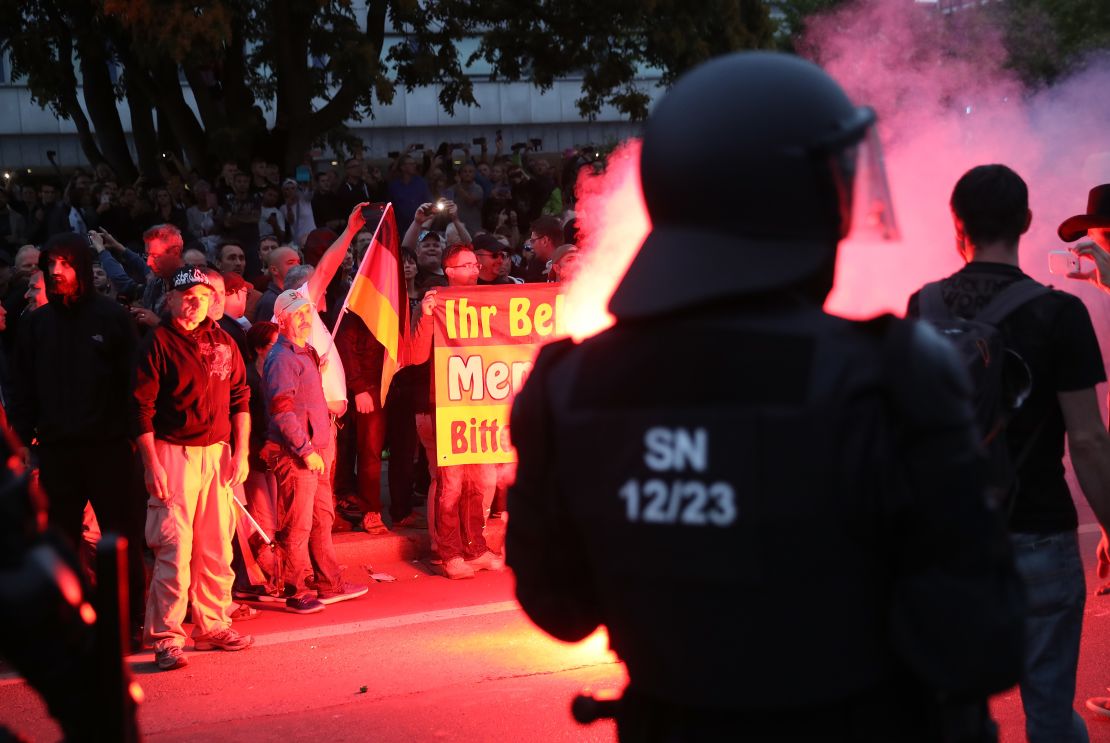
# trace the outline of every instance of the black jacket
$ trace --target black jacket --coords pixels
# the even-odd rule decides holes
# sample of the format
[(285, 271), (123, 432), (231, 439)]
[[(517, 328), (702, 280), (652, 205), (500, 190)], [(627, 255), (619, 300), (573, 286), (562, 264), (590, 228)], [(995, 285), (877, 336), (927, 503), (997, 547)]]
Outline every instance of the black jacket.
[[(513, 408), (511, 429), (520, 462), (509, 496), (506, 550), (521, 606), (540, 627), (566, 642), (580, 640), (604, 623), (613, 648), (626, 663), (633, 688), (650, 697), (688, 708), (728, 710), (790, 708), (872, 698), (902, 678), (950, 693), (983, 692), (1015, 680), (1020, 664), (1020, 612), (1006, 612), (1001, 623), (1009, 633), (982, 630), (998, 604), (996, 547), (1006, 539), (982, 498), (983, 463), (976, 439), (967, 383), (950, 348), (929, 328), (889, 318), (859, 324), (824, 315), (818, 307), (749, 308), (739, 304), (618, 325), (576, 346), (566, 341), (545, 346)], [(800, 667), (820, 685), (797, 680)], [(1004, 663), (991, 666), (999, 642)], [(888, 338), (905, 338), (894, 353)]]
[(36, 436), (41, 443), (97, 442), (131, 435), (128, 424), (131, 401), (131, 379), (136, 357), (137, 335), (134, 323), (121, 305), (97, 294), (93, 288), (91, 251), (80, 236), (68, 232), (50, 239), (40, 257), (40, 267), (46, 269), (53, 254), (65, 255), (78, 275), (78, 299), (67, 303), (58, 295), (48, 291), (49, 303), (20, 319), (15, 365), (15, 388), (9, 412), (14, 429), (26, 444)]
[(358, 315), (351, 313), (346, 313), (335, 336), (335, 344), (343, 363), (349, 397), (353, 400), (356, 393), (369, 392), (373, 398), (375, 410), (381, 410), (381, 381), (385, 350), (383, 345), (375, 338)]

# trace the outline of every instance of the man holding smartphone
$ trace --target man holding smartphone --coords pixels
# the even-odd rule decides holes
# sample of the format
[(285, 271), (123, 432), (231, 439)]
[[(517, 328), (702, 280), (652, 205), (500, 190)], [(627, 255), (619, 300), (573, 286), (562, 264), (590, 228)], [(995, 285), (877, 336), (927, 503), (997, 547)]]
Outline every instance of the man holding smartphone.
[(1077, 270), (1068, 274), (1068, 278), (1090, 281), (1104, 291), (1110, 294), (1110, 184), (1104, 184), (1092, 188), (1089, 193), (1087, 211), (1083, 214), (1074, 216), (1064, 221), (1057, 230), (1060, 238), (1066, 242), (1073, 242), (1084, 236), (1090, 237), (1091, 242), (1081, 243), (1071, 249), (1077, 257), (1090, 259), (1095, 265), (1084, 270), (1082, 263)]

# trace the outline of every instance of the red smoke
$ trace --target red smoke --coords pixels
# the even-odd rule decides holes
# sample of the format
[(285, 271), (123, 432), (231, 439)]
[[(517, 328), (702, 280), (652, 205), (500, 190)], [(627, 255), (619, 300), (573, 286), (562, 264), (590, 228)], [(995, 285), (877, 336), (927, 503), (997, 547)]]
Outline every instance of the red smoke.
[(607, 309), (609, 300), (644, 238), (650, 230), (650, 223), (640, 186), (640, 140), (629, 140), (617, 148), (608, 158), (605, 173), (597, 175), (583, 169), (578, 180), (576, 208), (582, 253), (582, 265), (568, 292), (568, 313), (567, 327), (574, 338), (579, 339), (595, 334), (611, 325), (613, 320)]
[[(1084, 211), (1088, 189), (1110, 181), (1110, 147), (1105, 134), (1110, 115), (1110, 65), (1096, 65), (1049, 90), (1029, 95), (1001, 65), (1004, 56), (999, 36), (984, 14), (966, 12), (959, 18), (943, 17), (913, 3), (875, 1), (850, 4), (842, 11), (811, 21), (805, 52), (838, 79), (857, 103), (872, 105), (878, 111), (889, 179), (902, 238), (900, 242), (867, 242), (850, 237), (840, 248), (836, 285), (827, 305), (829, 311), (851, 317), (866, 317), (883, 312), (903, 313), (908, 296), (922, 285), (960, 268), (947, 200), (957, 179), (978, 164), (1003, 163), (1015, 169), (1028, 182), (1034, 219), (1030, 233), (1023, 238), (1020, 256), (1022, 268), (1035, 278), (1081, 296), (1089, 308), (1104, 349), (1110, 348), (1109, 297), (1081, 282), (1047, 274), (1047, 251), (1063, 247), (1054, 231), (1064, 218)], [(650, 226), (639, 185), (639, 141), (628, 141), (614, 153), (603, 176), (585, 176), (579, 181), (577, 209), (586, 263), (570, 292), (576, 311), (569, 325), (577, 338), (594, 333), (612, 322), (604, 308)]]

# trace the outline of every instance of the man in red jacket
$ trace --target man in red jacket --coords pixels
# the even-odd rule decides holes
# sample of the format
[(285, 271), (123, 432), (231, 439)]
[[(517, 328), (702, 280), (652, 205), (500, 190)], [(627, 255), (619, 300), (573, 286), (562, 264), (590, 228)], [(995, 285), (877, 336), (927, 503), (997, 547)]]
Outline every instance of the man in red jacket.
[(249, 392), (242, 358), (231, 337), (206, 317), (213, 290), (204, 270), (185, 266), (172, 275), (167, 302), (171, 320), (148, 333), (140, 349), (136, 385), (138, 447), (144, 466), (148, 502), (146, 536), (155, 558), (146, 612), (146, 641), (154, 647), (157, 667), (168, 671), (188, 664), (183, 651), (186, 637), (182, 626), (187, 608), (191, 602), (195, 650), (242, 650), (254, 641), (231, 628), (232, 550), (230, 541), (233, 525), (231, 488), (243, 482), (248, 474)]

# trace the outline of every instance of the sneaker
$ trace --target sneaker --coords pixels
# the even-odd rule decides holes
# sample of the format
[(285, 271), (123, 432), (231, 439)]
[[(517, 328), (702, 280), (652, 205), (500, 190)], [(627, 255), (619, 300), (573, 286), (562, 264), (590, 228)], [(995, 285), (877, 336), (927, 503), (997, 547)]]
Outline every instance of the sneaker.
[(388, 530), (382, 520), (380, 513), (376, 512), (368, 512), (362, 518), (361, 524), (363, 531), (370, 535), (386, 534)]
[(339, 585), (337, 590), (330, 592), (317, 592), (317, 600), (324, 605), (335, 603), (356, 598), (365, 595), (368, 591), (368, 586), (361, 584), (351, 583), (343, 581)]
[(238, 602), (252, 602), (279, 603), (284, 601), (286, 597), (281, 595), (269, 592), (265, 586), (256, 585), (252, 585), (247, 588), (237, 588), (233, 589), (232, 594), (233, 599)]
[(475, 574), (474, 569), (461, 557), (455, 557), (444, 561), (443, 566), (444, 571), (447, 577), (453, 580), (469, 578), (473, 578)]
[(393, 523), (393, 529), (428, 529), (428, 524), (426, 518), (417, 512), (412, 512), (400, 520)]
[(308, 614), (317, 613), (323, 611), (325, 607), (323, 603), (311, 596), (305, 596), (303, 597), (292, 597), (286, 600), (285, 605), (287, 610), (293, 613), (300, 614)]
[(253, 637), (249, 635), (240, 635), (236, 630), (229, 628), (194, 639), (194, 646), (196, 651), (204, 651), (217, 649), (227, 651), (239, 651), (250, 647), (253, 643)]
[(239, 604), (236, 609), (229, 614), (229, 618), (234, 622), (239, 622), (246, 621), (257, 618), (260, 614), (259, 610), (252, 607), (245, 603)]
[(188, 665), (187, 657), (181, 647), (175, 646), (169, 646), (155, 651), (155, 662), (158, 668), (165, 671), (178, 669)]
[(498, 571), (504, 568), (504, 559), (488, 550), (479, 556), (465, 561), (468, 566), (474, 571), (485, 570)]

